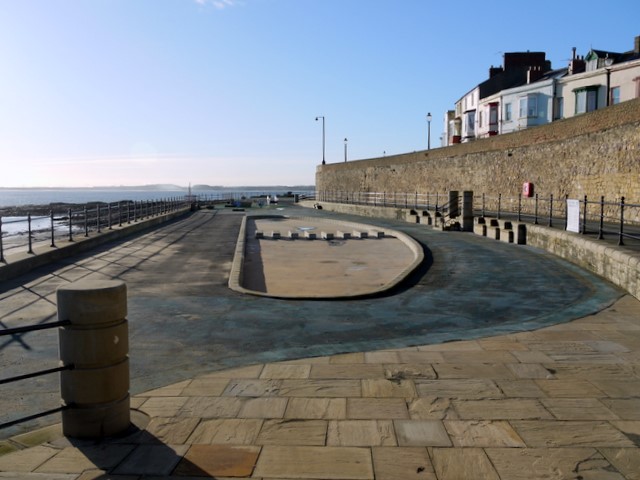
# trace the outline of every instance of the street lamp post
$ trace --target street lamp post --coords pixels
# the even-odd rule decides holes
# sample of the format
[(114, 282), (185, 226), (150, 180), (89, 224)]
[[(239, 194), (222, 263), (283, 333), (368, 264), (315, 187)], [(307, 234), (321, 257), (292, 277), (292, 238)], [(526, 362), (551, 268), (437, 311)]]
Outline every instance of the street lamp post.
[(322, 145), (323, 149), (322, 164), (326, 164), (325, 157), (325, 117), (323, 116), (319, 116), (314, 119), (317, 121), (322, 118)]
[(348, 140), (346, 137), (344, 140), (344, 158), (345, 164), (347, 161), (347, 144)]
[(604, 61), (605, 65), (606, 75), (606, 107), (610, 106), (611, 100), (611, 67), (613, 63), (613, 59), (608, 57), (608, 53)]
[(432, 116), (430, 112), (429, 112), (426, 117), (428, 125), (428, 150), (430, 150), (430, 146), (431, 130), (430, 126), (431, 124)]

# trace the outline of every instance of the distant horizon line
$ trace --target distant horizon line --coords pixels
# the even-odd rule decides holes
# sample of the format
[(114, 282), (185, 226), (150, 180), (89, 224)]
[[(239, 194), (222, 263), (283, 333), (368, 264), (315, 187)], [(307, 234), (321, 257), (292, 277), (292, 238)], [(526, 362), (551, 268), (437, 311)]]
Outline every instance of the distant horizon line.
[(190, 187), (193, 190), (229, 190), (240, 189), (244, 190), (249, 189), (253, 190), (268, 189), (315, 189), (315, 185), (311, 184), (287, 185), (247, 185), (229, 186), (217, 185), (199, 184), (184, 186), (172, 184), (147, 184), (143, 185), (120, 185), (98, 186), (4, 186), (0, 186), (0, 190), (96, 190), (100, 189), (111, 190), (189, 190)]

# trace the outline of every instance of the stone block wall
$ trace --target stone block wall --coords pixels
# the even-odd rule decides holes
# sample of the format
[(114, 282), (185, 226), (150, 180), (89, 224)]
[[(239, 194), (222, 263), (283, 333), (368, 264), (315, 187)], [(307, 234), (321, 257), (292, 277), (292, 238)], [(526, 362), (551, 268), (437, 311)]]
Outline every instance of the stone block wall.
[(627, 203), (640, 203), (640, 98), (550, 124), (521, 131), (448, 147), (371, 159), (326, 164), (316, 167), (316, 187), (317, 191), (404, 192), (433, 193), (454, 190), (472, 190), (477, 195), (516, 197), (520, 193), (524, 182), (532, 182), (536, 193), (542, 196), (581, 198), (587, 195), (590, 200), (598, 200), (602, 194), (609, 201), (618, 200), (620, 196), (625, 196)]

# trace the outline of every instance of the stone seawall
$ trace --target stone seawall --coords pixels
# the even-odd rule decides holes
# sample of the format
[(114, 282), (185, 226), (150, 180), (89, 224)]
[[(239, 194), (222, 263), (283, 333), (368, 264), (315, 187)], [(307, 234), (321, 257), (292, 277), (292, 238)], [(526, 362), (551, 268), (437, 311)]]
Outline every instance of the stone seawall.
[(542, 196), (553, 194), (557, 199), (562, 197), (599, 199), (601, 195), (612, 201), (624, 195), (627, 202), (640, 203), (640, 98), (603, 109), (538, 127), (448, 147), (371, 159), (318, 165), (316, 175), (316, 187), (317, 191), (374, 192), (408, 192), (431, 193), (455, 190), (472, 190), (478, 195), (485, 194), (495, 196), (500, 193), (504, 196), (515, 197), (520, 193), (524, 182), (533, 182), (535, 191)]

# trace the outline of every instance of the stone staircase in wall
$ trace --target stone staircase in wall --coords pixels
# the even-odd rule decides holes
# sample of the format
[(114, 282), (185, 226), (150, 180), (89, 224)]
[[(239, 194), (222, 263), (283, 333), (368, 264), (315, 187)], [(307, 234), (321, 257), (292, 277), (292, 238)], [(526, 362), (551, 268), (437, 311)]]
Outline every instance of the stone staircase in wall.
[(442, 231), (461, 231), (461, 226), (459, 221), (455, 218), (448, 215), (448, 213), (434, 210), (421, 210), (411, 209), (407, 214), (406, 219), (408, 222), (413, 223), (423, 224)]
[[(510, 220), (484, 217), (474, 217), (473, 232), (476, 234), (500, 241), (522, 245), (526, 245), (526, 224)], [(442, 231), (462, 231), (461, 225), (457, 217), (451, 217), (439, 211), (412, 209), (407, 212), (406, 220), (411, 223), (423, 224)]]

